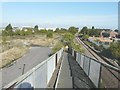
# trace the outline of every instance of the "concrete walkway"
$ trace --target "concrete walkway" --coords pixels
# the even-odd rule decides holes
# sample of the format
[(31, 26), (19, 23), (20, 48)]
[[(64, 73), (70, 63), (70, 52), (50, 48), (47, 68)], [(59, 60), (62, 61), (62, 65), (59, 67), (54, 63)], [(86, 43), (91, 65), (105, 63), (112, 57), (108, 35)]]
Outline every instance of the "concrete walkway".
[(72, 89), (79, 88), (95, 88), (95, 87), (94, 85), (82, 69), (77, 62), (76, 62), (74, 57), (69, 54), (65, 52), (63, 54), (63, 59), (62, 64), (60, 70), (59, 76), (58, 79), (57, 88), (74, 88)]
[(68, 58), (67, 53), (64, 52), (63, 55), (63, 59), (62, 64), (60, 69), (60, 73), (58, 79), (57, 88), (73, 88), (72, 80), (70, 68), (68, 61)]
[(73, 81), (72, 80), (73, 84), (73, 88), (95, 88), (95, 86), (94, 85), (88, 77), (83, 70), (79, 65), (75, 59), (74, 57), (69, 54), (68, 55), (68, 59), (70, 67), (72, 79)]

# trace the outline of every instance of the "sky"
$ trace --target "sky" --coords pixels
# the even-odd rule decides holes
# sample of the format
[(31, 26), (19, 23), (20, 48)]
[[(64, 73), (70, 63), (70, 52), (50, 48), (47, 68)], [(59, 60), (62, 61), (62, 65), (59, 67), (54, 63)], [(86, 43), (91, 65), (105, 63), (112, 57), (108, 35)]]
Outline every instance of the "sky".
[(5, 2), (3, 3), (2, 4), (2, 14), (1, 14), (3, 26), (4, 26), (10, 23), (14, 26), (30, 26), (39, 25), (40, 28), (45, 27), (43, 28), (51, 27), (55, 28), (56, 27), (67, 27), (72, 26), (81, 27), (86, 26), (90, 27), (94, 26), (97, 28), (104, 28), (117, 29), (118, 27), (118, 2)]

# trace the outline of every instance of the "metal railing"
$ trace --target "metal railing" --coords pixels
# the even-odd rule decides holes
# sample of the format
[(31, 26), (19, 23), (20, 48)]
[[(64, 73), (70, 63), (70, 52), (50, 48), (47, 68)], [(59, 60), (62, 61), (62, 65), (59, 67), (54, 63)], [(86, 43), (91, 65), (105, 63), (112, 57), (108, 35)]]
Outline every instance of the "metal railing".
[(2, 88), (4, 88), (8, 90), (10, 90), (14, 88), (46, 88), (51, 78), (56, 66), (57, 66), (57, 65), (59, 61), (62, 56), (63, 50), (63, 48), (57, 52), (47, 59), (45, 60), (41, 63), (29, 71), (18, 78), (9, 84)]
[(80, 66), (81, 68), (82, 66), (82, 68), (87, 75), (97, 88), (120, 88), (120, 68), (117, 68), (112, 66), (108, 64), (106, 64), (97, 60), (93, 59), (92, 58), (80, 53), (79, 53), (72, 49), (69, 49), (69, 53), (70, 52), (72, 56), (74, 56), (76, 60)]

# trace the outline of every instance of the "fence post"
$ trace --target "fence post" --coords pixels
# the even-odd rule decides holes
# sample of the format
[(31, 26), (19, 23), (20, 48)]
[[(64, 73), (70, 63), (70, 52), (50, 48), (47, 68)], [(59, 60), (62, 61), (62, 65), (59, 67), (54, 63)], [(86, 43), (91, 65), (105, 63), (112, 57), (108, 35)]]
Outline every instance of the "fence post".
[(74, 57), (76, 61), (76, 51), (74, 49)]
[(55, 61), (55, 68), (57, 65), (57, 60), (58, 62), (57, 58), (57, 54), (56, 52)]
[(89, 58), (89, 66), (88, 75), (89, 77), (90, 69), (91, 58)]
[(102, 69), (102, 65), (100, 63), (100, 68), (99, 77), (98, 88), (100, 88), (101, 84), (101, 75)]

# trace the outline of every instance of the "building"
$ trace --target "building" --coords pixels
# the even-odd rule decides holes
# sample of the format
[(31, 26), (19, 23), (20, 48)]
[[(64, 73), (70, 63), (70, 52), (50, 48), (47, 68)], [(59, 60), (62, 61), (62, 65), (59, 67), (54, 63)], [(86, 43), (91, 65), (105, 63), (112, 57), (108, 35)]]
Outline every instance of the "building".
[(105, 38), (117, 38), (118, 36), (118, 32), (112, 31), (107, 31), (103, 30), (100, 34), (100, 37)]
[(118, 37), (118, 33), (114, 31), (111, 31), (110, 34), (110, 38), (117, 38)]
[(12, 31), (13, 29), (14, 33), (16, 30), (19, 30), (19, 27), (13, 27)]

